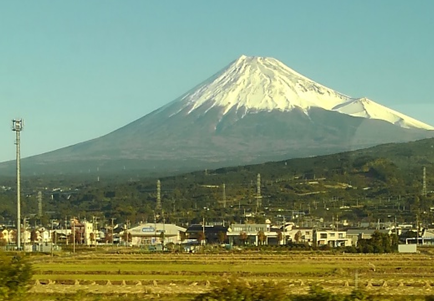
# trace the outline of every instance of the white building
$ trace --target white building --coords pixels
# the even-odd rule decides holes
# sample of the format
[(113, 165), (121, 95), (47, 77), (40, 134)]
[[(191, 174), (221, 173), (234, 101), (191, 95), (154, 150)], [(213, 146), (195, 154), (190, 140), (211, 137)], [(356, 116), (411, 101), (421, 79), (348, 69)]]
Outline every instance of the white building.
[(172, 243), (177, 244), (181, 243), (182, 239), (182, 233), (185, 233), (186, 229), (173, 224), (155, 223), (145, 223), (127, 230), (131, 235), (131, 244), (136, 246), (145, 245), (155, 245), (162, 244), (164, 238), (164, 244)]
[(258, 235), (261, 231), (265, 235), (265, 239), (264, 244), (268, 244), (269, 238), (277, 239), (277, 232), (272, 232), (270, 224), (267, 223), (263, 224), (233, 224), (229, 227), (227, 235), (230, 244), (240, 245), (244, 244), (251, 245), (258, 245), (260, 244), (259, 240)]
[(314, 233), (314, 241), (316, 242), (317, 246), (323, 246), (327, 245), (331, 247), (340, 247), (351, 246), (352, 244), (352, 239), (347, 237), (346, 235), (346, 231), (330, 230), (316, 230)]
[(314, 233), (312, 228), (292, 228), (292, 229), (284, 231), (283, 235), (284, 234), (286, 242), (306, 244), (306, 243), (312, 246)]

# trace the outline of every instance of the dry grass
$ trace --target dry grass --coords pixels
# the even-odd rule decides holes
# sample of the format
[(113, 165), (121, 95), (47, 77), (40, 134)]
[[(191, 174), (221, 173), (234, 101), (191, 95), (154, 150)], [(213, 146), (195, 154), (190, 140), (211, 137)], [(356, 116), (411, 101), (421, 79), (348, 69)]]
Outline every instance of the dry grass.
[(329, 290), (340, 293), (349, 293), (357, 287), (366, 289), (370, 294), (388, 296), (402, 296), (411, 295), (422, 296), (434, 294), (434, 267), (430, 253), (409, 255), (396, 254), (380, 255), (327, 254), (323, 253), (293, 253), (265, 254), (260, 252), (212, 254), (113, 254), (100, 252), (64, 257), (48, 257), (35, 259), (35, 284), (32, 288), (32, 292), (40, 296), (49, 296), (57, 293), (74, 294), (79, 291), (84, 293), (110, 296), (116, 294), (131, 294), (137, 296), (161, 299), (165, 296), (174, 300), (185, 298), (185, 294), (197, 294), (211, 289), (216, 282), (228, 280), (232, 278), (240, 279), (253, 284), (258, 281), (269, 281), (278, 282), (289, 294), (304, 294), (308, 292), (309, 285), (318, 284)]

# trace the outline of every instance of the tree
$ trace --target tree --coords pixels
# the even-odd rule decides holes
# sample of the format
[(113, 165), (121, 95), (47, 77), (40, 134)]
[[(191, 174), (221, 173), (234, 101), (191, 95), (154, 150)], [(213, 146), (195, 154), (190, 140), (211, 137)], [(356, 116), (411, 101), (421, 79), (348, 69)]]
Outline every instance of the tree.
[(18, 237), (17, 235), (17, 231), (15, 230), (13, 230), (11, 234), (12, 238), (13, 241), (17, 244)]
[(358, 242), (358, 248), (360, 252), (367, 253), (388, 253), (396, 251), (398, 247), (398, 240), (396, 235), (391, 235), (377, 231), (372, 234), (371, 239), (360, 239)]
[(30, 237), (31, 242), (33, 243), (37, 241), (38, 239), (38, 234), (36, 230), (34, 228), (31, 232)]
[(294, 236), (294, 240), (298, 243), (300, 242), (302, 235), (301, 231), (299, 229), (299, 232), (298, 230)]
[(89, 236), (89, 238), (92, 246), (94, 244), (95, 240), (95, 235), (92, 231)]
[(107, 232), (105, 235), (105, 242), (108, 243), (113, 243), (113, 236), (111, 232)]
[(80, 244), (82, 243), (82, 235), (81, 231), (77, 230), (75, 232), (75, 243)]
[(160, 235), (160, 239), (162, 246), (162, 250), (164, 250), (165, 242), (165, 231), (161, 231)]
[(15, 256), (8, 256), (3, 253), (0, 253), (0, 300), (23, 300), (27, 299), (24, 296), (30, 288), (30, 283), (32, 279), (33, 273), (31, 265), (25, 260), (21, 257), (17, 255)]
[(128, 231), (124, 231), (122, 237), (123, 240), (128, 243), (132, 242), (132, 234)]
[(7, 244), (7, 242), (5, 238), (4, 239), (4, 235), (3, 231), (0, 231), (0, 246), (6, 246)]
[(227, 236), (225, 232), (221, 231), (219, 233), (218, 231), (218, 235), (217, 233), (219, 243), (222, 244), (226, 241)]
[(278, 231), (277, 234), (277, 239), (279, 244), (281, 244), (283, 237), (282, 231)]
[(185, 241), (183, 240), (187, 239), (187, 235), (186, 232), (180, 232), (180, 237), (181, 241)]
[(248, 238), (248, 236), (246, 232), (245, 231), (241, 231), (239, 237), (239, 239), (243, 245), (245, 245)]
[(41, 239), (41, 243), (43, 241), (44, 237), (44, 232), (45, 232), (44, 228), (43, 228), (39, 230), (39, 238)]
[(198, 232), (197, 241), (200, 243), (198, 244), (202, 244), (203, 241), (205, 241), (206, 237), (204, 232), (203, 231), (199, 231), (201, 232)]
[(51, 231), (51, 242), (53, 243), (57, 242), (56, 241), (57, 236), (56, 231)]
[(257, 234), (259, 243), (262, 245), (264, 245), (264, 244), (266, 240), (266, 236), (263, 230), (259, 231)]

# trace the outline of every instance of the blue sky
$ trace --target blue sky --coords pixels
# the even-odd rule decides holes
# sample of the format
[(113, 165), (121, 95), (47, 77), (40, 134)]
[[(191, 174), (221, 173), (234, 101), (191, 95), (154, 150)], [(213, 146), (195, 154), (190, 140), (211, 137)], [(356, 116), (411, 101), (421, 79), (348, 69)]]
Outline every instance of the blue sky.
[(431, 89), (434, 78), (434, 28), (431, 21), (434, 1), (380, 1), (376, 0), (352, 1), (326, 1), (322, 0), (300, 1), (255, 1), (251, 0), (187, 1), (95, 1), (60, 1), (29, 0), (25, 1), (0, 1), (0, 162), (14, 159), (14, 133), (10, 130), (11, 118), (22, 118), (26, 121), (22, 136), (22, 157), (29, 156), (53, 150), (104, 135), (141, 117), (174, 99), (223, 68), (241, 55), (264, 56), (274, 57), (300, 73), (322, 84), (348, 95), (368, 98), (434, 126), (434, 104)]

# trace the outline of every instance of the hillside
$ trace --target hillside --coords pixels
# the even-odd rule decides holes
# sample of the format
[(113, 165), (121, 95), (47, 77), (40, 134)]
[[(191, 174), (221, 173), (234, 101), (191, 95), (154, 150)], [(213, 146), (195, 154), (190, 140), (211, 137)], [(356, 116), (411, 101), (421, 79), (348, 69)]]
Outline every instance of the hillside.
[[(372, 222), (394, 218), (399, 222), (409, 222), (414, 220), (416, 210), (426, 213), (426, 221), (433, 220), (429, 208), (434, 206), (431, 190), (434, 190), (434, 139), (426, 139), (415, 142), (399, 144), (387, 144), (362, 150), (308, 158), (296, 159), (260, 164), (200, 171), (160, 178), (162, 207), (167, 221), (182, 223), (194, 221), (199, 222), (204, 215), (211, 221), (240, 221), (247, 217), (251, 220), (260, 221), (267, 217), (273, 220), (290, 220), (301, 214), (306, 218), (313, 219), (322, 217), (331, 220), (337, 217), (355, 222), (367, 219)], [(122, 178), (102, 178), (99, 182), (95, 181), (97, 174), (87, 174), (94, 179), (84, 182), (78, 178), (60, 176), (53, 178), (30, 177), (23, 180), (23, 186), (27, 196), (24, 208), (26, 213), (36, 212), (36, 192), (44, 187), (51, 187), (44, 191), (44, 210), (53, 212), (49, 217), (80, 216), (100, 216), (102, 221), (113, 217), (120, 221), (128, 219), (133, 222), (154, 219), (157, 195), (156, 178), (144, 178), (138, 174)], [(14, 188), (0, 194), (3, 200), (0, 215), (9, 216), (13, 212)], [(422, 187), (422, 170), (426, 168), (428, 197), (421, 197)], [(261, 177), (261, 199), (256, 198), (257, 174)], [(12, 185), (13, 179), (9, 178), (9, 184)]]

